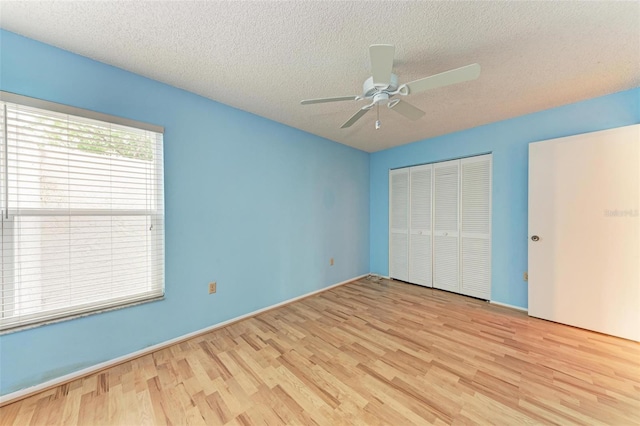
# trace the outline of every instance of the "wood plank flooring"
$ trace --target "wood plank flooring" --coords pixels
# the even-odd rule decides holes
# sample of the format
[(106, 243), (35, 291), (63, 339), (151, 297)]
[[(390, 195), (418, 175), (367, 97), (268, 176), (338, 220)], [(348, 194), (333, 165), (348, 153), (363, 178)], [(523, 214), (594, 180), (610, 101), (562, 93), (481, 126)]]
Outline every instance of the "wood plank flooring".
[(629, 341), (532, 318), (523, 313), (454, 294), (386, 280), (375, 282), (363, 279), (240, 322), (0, 408), (0, 423), (8, 425), (74, 424), (93, 425), (190, 424), (224, 425), (281, 424), (305, 425), (376, 424), (402, 425), (419, 424), (575, 424), (640, 425), (640, 344)]

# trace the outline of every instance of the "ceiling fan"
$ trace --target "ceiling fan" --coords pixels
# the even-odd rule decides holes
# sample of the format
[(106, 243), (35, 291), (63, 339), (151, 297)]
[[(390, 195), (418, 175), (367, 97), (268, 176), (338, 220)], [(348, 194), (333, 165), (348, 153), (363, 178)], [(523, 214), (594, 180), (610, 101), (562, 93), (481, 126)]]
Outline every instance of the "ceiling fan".
[(399, 85), (398, 78), (392, 71), (395, 49), (393, 45), (380, 44), (369, 46), (372, 76), (365, 80), (362, 95), (347, 96), (302, 100), (302, 105), (353, 100), (357, 101), (366, 99), (371, 102), (364, 106), (340, 127), (347, 128), (351, 126), (376, 105), (379, 114), (375, 124), (376, 129), (380, 129), (379, 106), (382, 104), (411, 120), (416, 120), (422, 117), (426, 112), (398, 98), (392, 99), (396, 95), (405, 96), (445, 86), (476, 79), (480, 76), (481, 66), (476, 63)]

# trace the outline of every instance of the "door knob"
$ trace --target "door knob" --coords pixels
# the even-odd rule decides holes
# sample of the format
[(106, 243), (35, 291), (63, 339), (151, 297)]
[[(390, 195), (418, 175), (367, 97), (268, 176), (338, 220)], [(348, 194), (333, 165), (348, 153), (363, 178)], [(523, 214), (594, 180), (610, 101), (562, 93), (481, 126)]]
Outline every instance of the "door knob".
[(531, 240), (535, 242), (539, 241), (540, 238), (538, 237), (540, 236), (534, 235), (531, 238)]

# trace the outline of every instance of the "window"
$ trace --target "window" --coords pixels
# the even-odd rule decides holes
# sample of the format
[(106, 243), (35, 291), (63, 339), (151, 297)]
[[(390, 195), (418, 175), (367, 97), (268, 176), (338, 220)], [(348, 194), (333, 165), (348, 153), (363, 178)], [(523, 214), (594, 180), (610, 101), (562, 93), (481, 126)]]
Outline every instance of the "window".
[(0, 329), (4, 330), (161, 297), (164, 291), (163, 129), (130, 121), (2, 92), (0, 102), (0, 194), (2, 221), (1, 255), (2, 267)]

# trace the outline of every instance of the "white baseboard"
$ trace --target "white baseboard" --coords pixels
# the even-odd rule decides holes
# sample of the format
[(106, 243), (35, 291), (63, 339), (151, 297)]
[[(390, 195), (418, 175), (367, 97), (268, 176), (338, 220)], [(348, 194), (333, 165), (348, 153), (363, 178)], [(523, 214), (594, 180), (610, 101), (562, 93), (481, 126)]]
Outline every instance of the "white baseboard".
[(298, 296), (222, 322), (145, 348), (71, 373), (47, 381), (39, 384), (4, 395), (0, 397), (0, 407), (15, 401), (51, 388), (97, 372), (165, 348), (188, 339), (201, 335), (262, 313), (291, 303), (357, 280), (365, 277), (369, 274), (364, 274), (303, 295)]
[[(495, 301), (488, 301), (492, 304), (520, 311), (527, 313), (528, 313), (528, 309), (526, 308), (521, 307), (504, 303)], [(393, 279), (388, 276), (384, 276), (382, 275), (371, 273), (370, 276), (372, 276), (384, 279), (393, 280)]]
[(495, 301), (490, 301), (491, 304), (495, 304), (496, 305), (513, 309), (524, 312), (528, 312), (528, 309), (517, 306), (504, 303)]

